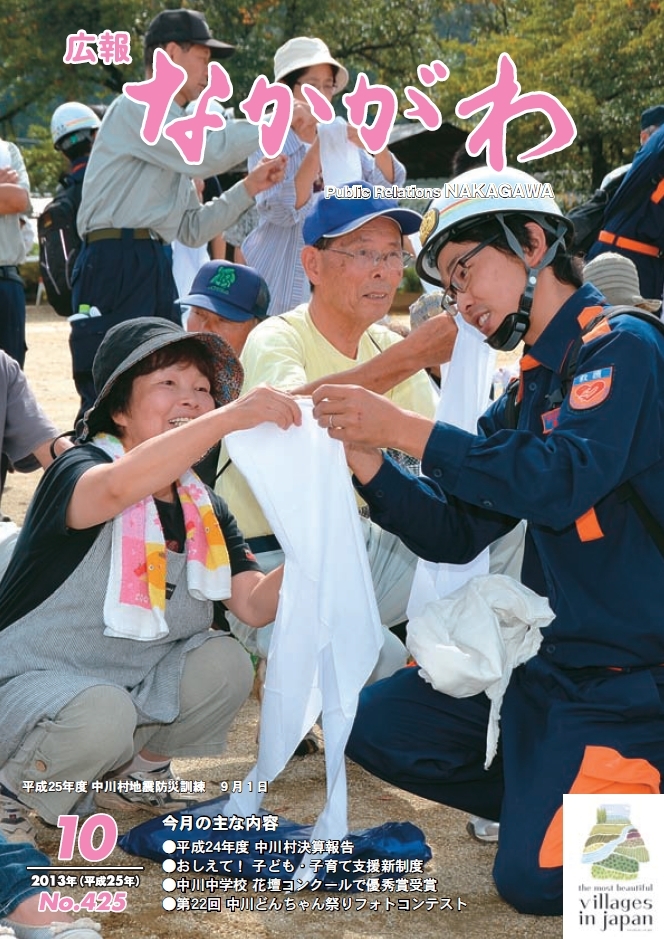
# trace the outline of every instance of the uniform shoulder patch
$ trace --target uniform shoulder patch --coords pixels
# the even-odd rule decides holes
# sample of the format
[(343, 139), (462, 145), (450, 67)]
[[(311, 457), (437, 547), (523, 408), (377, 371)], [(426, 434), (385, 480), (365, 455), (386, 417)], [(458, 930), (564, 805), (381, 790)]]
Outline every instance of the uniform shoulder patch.
[(575, 376), (571, 387), (569, 401), (570, 407), (576, 410), (583, 410), (597, 406), (607, 398), (610, 392), (613, 374), (613, 366), (600, 369)]

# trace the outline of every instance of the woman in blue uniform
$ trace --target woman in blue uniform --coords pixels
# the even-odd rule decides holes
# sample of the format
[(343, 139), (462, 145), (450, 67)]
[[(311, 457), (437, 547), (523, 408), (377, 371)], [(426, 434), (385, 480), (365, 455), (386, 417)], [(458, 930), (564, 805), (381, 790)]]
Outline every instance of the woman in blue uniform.
[[(523, 518), (529, 523), (521, 581), (548, 599), (555, 615), (537, 655), (514, 671), (502, 706), (502, 746), (489, 771), (483, 767), (489, 701), (484, 695), (458, 700), (437, 692), (409, 668), (363, 691), (348, 753), (371, 772), (408, 791), (501, 822), (494, 876), (499, 893), (522, 913), (562, 913), (562, 794), (570, 792), (658, 793), (664, 761), (664, 629), (662, 617), (664, 558), (655, 541), (664, 516), (661, 494), (664, 484), (664, 338), (655, 326), (629, 314), (604, 318), (605, 298), (590, 284), (584, 284), (568, 248), (572, 229), (553, 200), (532, 177), (514, 169), (499, 174), (484, 168), (458, 177), (456, 193), (441, 195), (423, 221), (418, 271), (446, 291), (444, 303), (481, 331), (493, 348), (509, 350), (524, 340), (517, 418), (504, 395), (488, 409), (474, 434), (403, 411), (379, 396), (355, 387), (323, 386), (313, 394), (319, 423), (345, 442), (358, 487), (376, 523), (398, 534), (412, 550), (428, 560), (464, 563)], [(399, 448), (422, 461), (423, 478), (407, 477), (378, 447)]]

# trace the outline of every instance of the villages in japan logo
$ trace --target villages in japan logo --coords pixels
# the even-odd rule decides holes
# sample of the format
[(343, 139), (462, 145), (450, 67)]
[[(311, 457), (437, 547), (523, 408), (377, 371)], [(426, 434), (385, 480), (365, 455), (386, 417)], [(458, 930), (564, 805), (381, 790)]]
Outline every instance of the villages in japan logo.
[(597, 810), (597, 819), (584, 846), (582, 857), (583, 864), (592, 864), (591, 873), (592, 879), (635, 880), (639, 874), (640, 865), (650, 860), (649, 854), (641, 834), (632, 824), (629, 817), (630, 809), (629, 805), (602, 805)]
[(596, 811), (596, 820), (584, 845), (581, 860), (584, 865), (590, 865), (590, 875), (595, 885), (581, 885), (578, 912), (578, 927), (593, 927), (600, 932), (650, 931), (654, 925), (653, 910), (654, 897), (647, 895), (654, 890), (652, 884), (637, 883), (643, 865), (650, 861), (650, 855), (640, 831), (631, 821), (629, 804), (600, 804)]

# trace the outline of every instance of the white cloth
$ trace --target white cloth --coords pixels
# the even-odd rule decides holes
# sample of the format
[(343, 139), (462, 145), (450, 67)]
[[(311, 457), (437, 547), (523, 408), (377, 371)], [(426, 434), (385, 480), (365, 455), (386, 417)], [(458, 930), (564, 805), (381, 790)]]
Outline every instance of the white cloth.
[(300, 741), (321, 713), (325, 747), (328, 800), (314, 827), (313, 838), (342, 839), (348, 831), (344, 750), (353, 723), (359, 692), (374, 669), (383, 639), (360, 522), (341, 443), (332, 439), (313, 419), (311, 401), (301, 401), (302, 425), (284, 432), (269, 422), (225, 437), (230, 456), (251, 485), (285, 553), (285, 568), (278, 611), (268, 655), (257, 762), (247, 777), (253, 786), (243, 785), (241, 794), (233, 794), (225, 810), (228, 815), (254, 815), (262, 802), (257, 783), (272, 781), (283, 769)]
[(0, 521), (0, 579), (2, 579), (11, 559), (17, 539), (20, 533), (20, 530), (13, 521)]
[(491, 701), (488, 730), (485, 769), (491, 764), (497, 750), (501, 703), (513, 669), (535, 655), (542, 641), (541, 629), (549, 625), (554, 616), (547, 600), (511, 578), (496, 574), (474, 578), (444, 598), (427, 604), (422, 613), (408, 622), (407, 646), (419, 665), (419, 674), (437, 690), (455, 697), (466, 697), (485, 692)]
[[(210, 260), (207, 245), (203, 245), (199, 247), (189, 247), (176, 240), (172, 244), (172, 269), (177, 291), (178, 298), (184, 298), (189, 294), (192, 283), (201, 266)], [(183, 326), (186, 325), (186, 315), (189, 311), (189, 306), (181, 306), (183, 313)]]
[(342, 186), (348, 183), (362, 179), (362, 166), (359, 149), (348, 140), (347, 132), (348, 124), (342, 117), (336, 117), (330, 124), (318, 124), (317, 133), (319, 141), (322, 176), (326, 186)]
[[(470, 432), (475, 432), (478, 418), (488, 406), (496, 353), (484, 342), (481, 334), (457, 316), (458, 333), (450, 363), (441, 367), (441, 394), (436, 414), (436, 420), (452, 424)], [(449, 594), (472, 577), (488, 574), (489, 568), (489, 548), (466, 564), (437, 563), (420, 560), (415, 575), (407, 611), (409, 620), (420, 614), (427, 603)]]

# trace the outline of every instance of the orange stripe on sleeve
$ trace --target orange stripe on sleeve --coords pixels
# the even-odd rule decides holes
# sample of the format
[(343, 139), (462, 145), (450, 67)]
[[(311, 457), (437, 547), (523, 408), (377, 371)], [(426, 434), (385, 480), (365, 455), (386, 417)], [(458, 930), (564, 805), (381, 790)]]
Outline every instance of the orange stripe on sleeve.
[[(660, 773), (654, 766), (644, 759), (629, 759), (624, 757), (615, 749), (606, 747), (586, 746), (579, 771), (570, 789), (570, 793), (589, 794), (660, 794)], [(563, 810), (562, 805), (555, 814), (547, 830), (539, 852), (539, 864), (541, 868), (553, 868), (563, 866)]]
[(616, 246), (639, 253), (641, 253), (649, 256), (658, 257), (659, 253), (659, 250), (656, 246), (647, 244), (636, 240), (620, 236), (616, 242)]
[(622, 236), (606, 231), (601, 231), (597, 237), (599, 241), (625, 249), (633, 252), (655, 257), (659, 257), (659, 247)]
[(664, 198), (664, 179), (661, 180), (651, 196), (651, 201), (657, 204)]
[(601, 528), (593, 507), (575, 522), (577, 532), (581, 541), (586, 542), (603, 538), (604, 534)]

